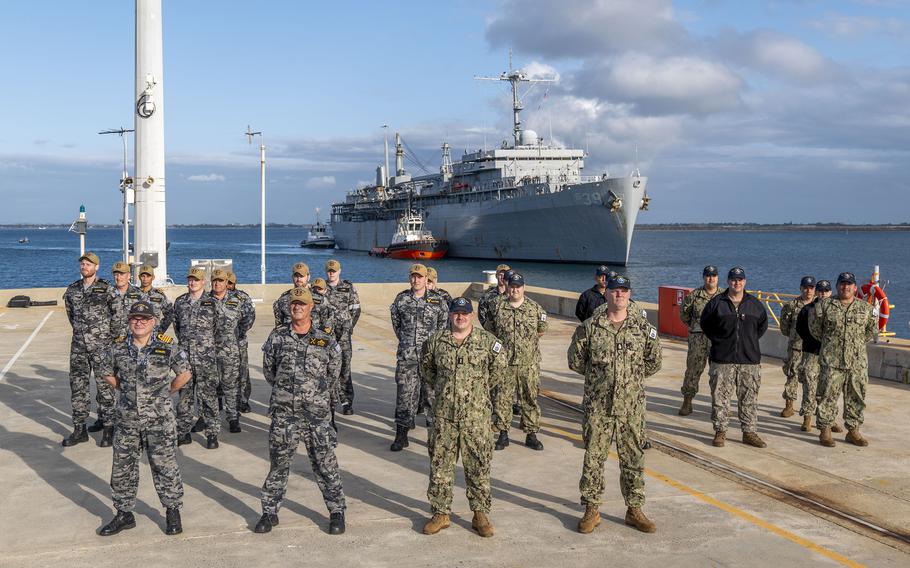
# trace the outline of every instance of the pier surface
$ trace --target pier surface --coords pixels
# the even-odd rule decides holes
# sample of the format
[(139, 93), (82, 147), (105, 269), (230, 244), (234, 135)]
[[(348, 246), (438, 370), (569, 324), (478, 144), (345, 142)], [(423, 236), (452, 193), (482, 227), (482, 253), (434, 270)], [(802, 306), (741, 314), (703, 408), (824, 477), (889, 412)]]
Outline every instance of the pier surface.
[(272, 327), (271, 301), (284, 287), (268, 287), (249, 340), (254, 412), (241, 416), (242, 433), (232, 435), (223, 428), (220, 450), (208, 451), (200, 434), (177, 452), (185, 487), (182, 535), (164, 536), (164, 519), (145, 458), (141, 466), (136, 528), (108, 538), (95, 533), (112, 515), (110, 495), (111, 449), (97, 447), (99, 433), (86, 443), (64, 449), (59, 442), (71, 429), (68, 372), (70, 328), (62, 308), (0, 309), (0, 542), (0, 566), (255, 566), (276, 565), (372, 566), (599, 566), (608, 565), (661, 566), (907, 566), (910, 562), (910, 446), (905, 435), (910, 427), (910, 387), (896, 382), (872, 380), (867, 391), (866, 448), (850, 446), (837, 434), (837, 448), (821, 448), (816, 433), (800, 432), (801, 417), (781, 418), (783, 379), (780, 359), (767, 358), (763, 363), (758, 432), (769, 445), (763, 451), (741, 444), (734, 412), (725, 448), (713, 448), (707, 373), (703, 375), (693, 415), (678, 417), (686, 343), (664, 338), (663, 369), (647, 382), (648, 428), (655, 447), (646, 452), (646, 512), (657, 525), (656, 534), (642, 534), (624, 525), (615, 455), (607, 462), (602, 524), (589, 536), (575, 532), (580, 514), (578, 483), (583, 455), (579, 411), (582, 379), (566, 367), (565, 352), (577, 321), (554, 316), (542, 343), (542, 453), (527, 449), (515, 422), (510, 447), (494, 454), (492, 473), (494, 538), (482, 539), (472, 531), (461, 468), (457, 473), (452, 527), (433, 537), (420, 533), (428, 516), (426, 432), (421, 416), (406, 451), (389, 452), (393, 434), (395, 343), (387, 308), (399, 286), (359, 285), (364, 311), (354, 335), (355, 415), (339, 417), (338, 454), (348, 506), (346, 535), (326, 534), (328, 516), (304, 455), (296, 460), (278, 526), (270, 534), (258, 535), (250, 531), (260, 515), (259, 490), (269, 468), (266, 409), (270, 389), (262, 378), (259, 348)]

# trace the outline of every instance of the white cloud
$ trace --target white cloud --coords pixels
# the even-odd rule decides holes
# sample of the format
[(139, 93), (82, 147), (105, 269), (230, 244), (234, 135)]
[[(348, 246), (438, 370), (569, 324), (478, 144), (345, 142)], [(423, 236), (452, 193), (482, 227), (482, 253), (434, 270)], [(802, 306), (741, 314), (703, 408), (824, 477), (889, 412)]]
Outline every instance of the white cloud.
[(905, 21), (894, 18), (883, 18), (860, 15), (849, 15), (833, 13), (828, 13), (823, 17), (811, 22), (812, 27), (833, 36), (841, 38), (858, 38), (871, 34), (893, 37), (907, 37), (910, 32), (910, 25)]
[(335, 187), (336, 183), (336, 176), (326, 175), (324, 176), (318, 176), (309, 178), (304, 185), (308, 189), (326, 189)]
[(844, 170), (860, 172), (874, 172), (880, 170), (883, 165), (879, 162), (855, 160), (842, 160), (837, 163), (837, 168)]
[(209, 174), (199, 174), (187, 176), (187, 181), (208, 183), (209, 182), (221, 182), (226, 180), (225, 176), (220, 174), (213, 173)]
[(825, 83), (842, 78), (843, 73), (833, 61), (821, 54), (818, 50), (797, 38), (772, 30), (757, 30), (748, 33), (728, 32), (721, 34), (713, 44), (713, 48), (718, 58), (724, 59), (773, 77), (799, 84)]

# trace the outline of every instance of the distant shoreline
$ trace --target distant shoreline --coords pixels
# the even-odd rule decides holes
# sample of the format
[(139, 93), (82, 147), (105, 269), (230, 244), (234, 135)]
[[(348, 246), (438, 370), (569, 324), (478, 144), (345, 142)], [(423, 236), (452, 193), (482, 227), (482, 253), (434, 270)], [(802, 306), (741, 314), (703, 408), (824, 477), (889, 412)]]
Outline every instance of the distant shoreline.
[[(752, 223), (637, 223), (636, 230), (643, 231), (763, 231), (769, 232), (780, 231), (860, 231), (865, 232), (910, 231), (910, 223), (890, 224), (854, 224), (832, 223), (810, 223), (802, 224), (792, 223), (774, 224)], [(185, 229), (243, 229), (258, 228), (260, 224), (175, 224), (167, 227), (171, 229), (176, 228)], [(0, 224), (0, 229), (37, 229), (41, 227), (49, 229), (68, 229), (70, 224), (51, 224), (25, 223), (23, 224)], [(267, 223), (266, 228), (293, 228), (307, 230), (312, 224), (289, 224)], [(121, 229), (121, 224), (90, 224), (88, 228), (109, 229)]]

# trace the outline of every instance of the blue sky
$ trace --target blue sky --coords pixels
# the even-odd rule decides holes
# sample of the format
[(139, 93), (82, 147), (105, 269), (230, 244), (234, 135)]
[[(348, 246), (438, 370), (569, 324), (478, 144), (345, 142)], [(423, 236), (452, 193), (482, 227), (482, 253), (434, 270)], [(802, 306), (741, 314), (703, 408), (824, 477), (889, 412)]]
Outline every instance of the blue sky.
[[(910, 3), (902, 0), (830, 1), (617, 0), (402, 2), (212, 2), (164, 0), (166, 144), (169, 223), (258, 221), (258, 154), (242, 135), (248, 123), (265, 133), (269, 156), (269, 221), (311, 222), (315, 206), (323, 209), (371, 176), (382, 157), (380, 124), (389, 123), (430, 167), (438, 167), (442, 138), (451, 142), (455, 154), (506, 138), (510, 129), (507, 87), (473, 80), (475, 74), (496, 74), (505, 69), (509, 47), (514, 48), (516, 65), (538, 74), (559, 73), (560, 81), (544, 97), (541, 88), (527, 95), (525, 123), (563, 144), (588, 145), (587, 173), (625, 173), (637, 164), (650, 179), (651, 211), (640, 221), (793, 221), (910, 222), (908, 141), (910, 137)], [(116, 136), (98, 136), (99, 129), (132, 125), (133, 3), (125, 0), (70, 2), (33, 0), (6, 4), (0, 26), (0, 75), (0, 189), (5, 201), (0, 222), (69, 222), (84, 201), (94, 222), (116, 222), (121, 148)]]

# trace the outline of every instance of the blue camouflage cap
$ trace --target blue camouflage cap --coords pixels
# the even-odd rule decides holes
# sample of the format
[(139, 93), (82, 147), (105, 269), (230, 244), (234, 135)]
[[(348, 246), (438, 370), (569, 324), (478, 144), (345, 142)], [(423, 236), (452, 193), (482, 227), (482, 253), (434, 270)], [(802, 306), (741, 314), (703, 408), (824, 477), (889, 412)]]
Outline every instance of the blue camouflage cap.
[(601, 265), (597, 267), (596, 272), (596, 276), (600, 276), (609, 275), (611, 271), (608, 266), (603, 265)]
[(131, 318), (137, 317), (142, 318), (155, 318), (155, 313), (150, 303), (144, 300), (140, 300), (133, 304), (130, 309), (128, 317)]
[(611, 290), (620, 288), (631, 289), (631, 283), (630, 279), (624, 276), (620, 275), (615, 275), (607, 284), (607, 288)]
[(811, 288), (815, 286), (816, 282), (815, 278), (812, 276), (805, 276), (801, 278), (800, 287), (803, 288)]
[(815, 289), (817, 292), (826, 291), (830, 291), (832, 290), (830, 281), (823, 279), (817, 281), (815, 285)]
[(449, 313), (453, 313), (457, 312), (464, 313), (473, 313), (473, 307), (471, 301), (466, 298), (462, 297), (457, 298), (453, 299), (449, 307)]
[(746, 275), (745, 270), (739, 266), (735, 266), (729, 270), (728, 275), (728, 280), (741, 279), (745, 279)]
[(717, 276), (718, 274), (718, 269), (716, 266), (712, 265), (708, 265), (704, 267), (703, 272), (703, 276)]
[(513, 273), (508, 277), (507, 283), (509, 287), (522, 287), (525, 285), (525, 281), (523, 275), (517, 273)]

